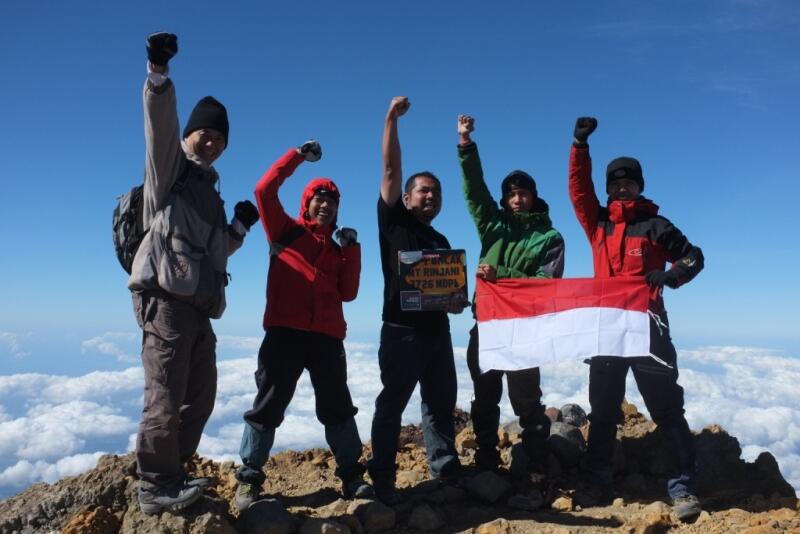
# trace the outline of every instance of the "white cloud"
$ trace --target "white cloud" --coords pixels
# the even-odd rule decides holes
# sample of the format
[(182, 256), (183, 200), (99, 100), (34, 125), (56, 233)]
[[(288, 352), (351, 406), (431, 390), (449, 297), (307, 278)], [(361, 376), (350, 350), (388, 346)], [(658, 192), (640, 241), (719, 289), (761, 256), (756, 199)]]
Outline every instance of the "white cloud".
[(22, 489), (34, 483), (42, 481), (52, 483), (66, 476), (73, 476), (93, 468), (104, 453), (100, 452), (73, 455), (62, 458), (53, 463), (42, 461), (31, 462), (27, 460), (21, 460), (6, 468), (0, 472), (0, 487), (6, 486), (16, 489)]
[(29, 460), (50, 460), (79, 452), (89, 439), (114, 437), (128, 432), (136, 425), (130, 418), (117, 414), (115, 408), (87, 401), (70, 401), (59, 405), (45, 404), (36, 404), (22, 417), (0, 423), (0, 456)]
[(4, 397), (11, 399), (30, 399), (30, 402), (43, 402), (58, 403), (84, 399), (106, 399), (110, 396), (129, 393), (133, 391), (141, 391), (143, 387), (143, 371), (141, 367), (133, 367), (121, 371), (93, 372), (82, 376), (74, 377), (28, 373), (6, 376), (0, 376), (0, 402), (7, 402)]
[[(95, 351), (105, 355), (112, 356), (121, 362), (130, 363), (139, 361), (139, 357), (137, 353), (132, 353), (131, 345), (136, 341), (141, 339), (141, 334), (137, 334), (129, 332), (107, 332), (103, 334), (86, 340), (81, 343), (81, 352), (84, 353)], [(128, 345), (127, 349), (120, 346), (119, 344)]]
[[(119, 452), (133, 449), (142, 400), (143, 374), (141, 367), (132, 367), (121, 371), (97, 372), (75, 377), (29, 374), (0, 376), (0, 497), (38, 480), (53, 480), (91, 466), (102, 451)], [(800, 402), (800, 360), (763, 349), (734, 347), (708, 347), (679, 352), (680, 382), (686, 392), (686, 409), (691, 428), (697, 429), (716, 422), (740, 440), (744, 458), (751, 461), (766, 449), (776, 456), (786, 480), (800, 490), (800, 412), (795, 411)], [(216, 406), (199, 447), (200, 453), (220, 461), (237, 460), (243, 425), (242, 414), (251, 406), (256, 390), (254, 376), (258, 338), (230, 338), (220, 350)], [(374, 402), (381, 388), (376, 344), (347, 342), (348, 381), (355, 405), (359, 408), (356, 420), (362, 440), (368, 441)], [(316, 420), (314, 396), (308, 375), (304, 372), (276, 437), (275, 450), (326, 446), (323, 426)], [(558, 407), (574, 401), (588, 410), (588, 366), (579, 361), (542, 368), (542, 387), (545, 404)], [(472, 386), (466, 366), (464, 347), (455, 347), (458, 382), (458, 406), (468, 411), (472, 395)], [(402, 419), (404, 424), (420, 421), (418, 390), (414, 393)], [(626, 397), (646, 412), (633, 378), (628, 376)], [(500, 408), (504, 422), (515, 417), (505, 394)], [(250, 350), (251, 356), (224, 359), (225, 351)]]
[(30, 355), (30, 352), (24, 350), (20, 342), (20, 336), (14, 333), (2, 331), (0, 331), (0, 347), (4, 347), (13, 358), (24, 358)]
[(257, 353), (262, 342), (262, 337), (235, 336), (225, 335), (217, 335), (217, 350), (219, 354), (230, 350), (240, 350), (251, 351)]

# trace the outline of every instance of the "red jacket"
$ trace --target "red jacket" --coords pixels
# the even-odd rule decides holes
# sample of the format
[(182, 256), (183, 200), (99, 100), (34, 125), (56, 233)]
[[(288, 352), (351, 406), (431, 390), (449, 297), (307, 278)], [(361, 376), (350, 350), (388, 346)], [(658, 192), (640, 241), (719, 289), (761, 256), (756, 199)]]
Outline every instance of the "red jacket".
[[(605, 207), (601, 206), (594, 189), (591, 173), (591, 160), (588, 147), (573, 147), (570, 154), (569, 171), (569, 191), (571, 200), (579, 221), (589, 239), (593, 254), (595, 278), (619, 276), (642, 276), (653, 270), (664, 270), (666, 262), (672, 263), (670, 270), (677, 274), (679, 286), (686, 283), (699, 273), (705, 262), (700, 248), (693, 246), (681, 232), (667, 219), (658, 215), (658, 206), (648, 199), (641, 197), (635, 200), (612, 201)], [(660, 291), (655, 290), (652, 297), (656, 304), (655, 310), (664, 309)]]
[(361, 263), (360, 244), (339, 247), (332, 239), (333, 227), (321, 227), (303, 217), (315, 189), (321, 187), (338, 192), (336, 185), (328, 178), (318, 178), (310, 181), (303, 192), (298, 219), (292, 219), (284, 210), (278, 197), (278, 189), (304, 159), (295, 149), (290, 149), (265, 173), (256, 186), (255, 194), (262, 222), (270, 244), (270, 265), (267, 284), (267, 303), (263, 322), (264, 328), (279, 326), (322, 333), (338, 339), (345, 339), (346, 325), (343, 315), (342, 302), (354, 300), (358, 292)]

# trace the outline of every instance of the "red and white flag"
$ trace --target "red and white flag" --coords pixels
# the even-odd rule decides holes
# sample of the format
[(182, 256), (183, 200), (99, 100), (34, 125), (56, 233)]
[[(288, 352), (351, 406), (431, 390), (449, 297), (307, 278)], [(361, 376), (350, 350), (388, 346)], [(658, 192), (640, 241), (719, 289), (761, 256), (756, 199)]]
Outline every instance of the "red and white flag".
[(589, 278), (571, 279), (502, 279), (492, 283), (477, 279), (476, 284), (476, 307), (479, 335), (479, 360), (481, 370), (518, 370), (571, 360), (579, 360), (599, 355), (630, 357), (650, 355), (650, 330), (648, 308), (650, 290), (642, 277), (617, 277), (602, 279)]

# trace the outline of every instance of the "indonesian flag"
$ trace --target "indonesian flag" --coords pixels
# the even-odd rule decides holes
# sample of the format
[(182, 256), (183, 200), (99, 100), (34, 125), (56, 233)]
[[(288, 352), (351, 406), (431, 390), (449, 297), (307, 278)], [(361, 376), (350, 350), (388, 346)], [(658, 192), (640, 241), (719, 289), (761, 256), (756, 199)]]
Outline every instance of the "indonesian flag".
[(650, 355), (650, 327), (648, 309), (650, 290), (642, 277), (618, 277), (602, 279), (589, 278), (571, 279), (503, 279), (490, 283), (478, 278), (476, 285), (476, 307), (479, 336), (479, 359), (481, 371), (492, 370), (519, 370), (570, 360), (579, 360), (600, 355), (629, 357)]

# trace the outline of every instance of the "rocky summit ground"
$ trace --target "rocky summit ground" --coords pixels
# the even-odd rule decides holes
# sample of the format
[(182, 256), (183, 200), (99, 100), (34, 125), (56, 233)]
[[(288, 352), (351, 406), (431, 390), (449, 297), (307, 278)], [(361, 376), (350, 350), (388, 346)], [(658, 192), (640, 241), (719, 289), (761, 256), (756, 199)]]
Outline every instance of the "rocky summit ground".
[[(593, 506), (576, 490), (588, 424), (580, 408), (547, 409), (554, 422), (551, 434), (552, 449), (547, 480), (533, 480), (512, 463), (519, 440), (519, 427), (513, 422), (499, 430), (504, 466), (498, 473), (470, 471), (457, 483), (443, 485), (429, 478), (419, 427), (403, 427), (399, 457), (398, 486), (404, 489), (405, 502), (392, 508), (370, 500), (342, 500), (338, 493), (338, 481), (334, 475), (335, 461), (328, 450), (288, 451), (274, 455), (266, 467), (265, 498), (240, 515), (232, 505), (236, 484), (233, 465), (197, 458), (187, 467), (193, 476), (211, 476), (213, 483), (202, 500), (181, 514), (142, 515), (137, 504), (134, 455), (102, 457), (94, 470), (50, 485), (42, 483), (0, 503), (0, 533), (60, 532), (65, 533), (141, 533), (145, 532), (234, 534), (239, 533), (319, 533), (426, 532), (517, 533), (537, 532), (558, 534), (600, 532), (649, 533), (665, 532), (762, 534), (800, 531), (800, 514), (794, 489), (783, 479), (773, 456), (763, 452), (752, 464), (741, 460), (739, 442), (716, 425), (695, 434), (701, 472), (697, 489), (705, 511), (692, 523), (679, 523), (666, 503), (665, 474), (670, 470), (670, 458), (659, 430), (630, 404), (625, 404), (626, 422), (619, 429), (615, 462), (617, 498), (608, 506)], [(463, 465), (471, 466), (474, 454), (474, 436), (467, 417), (459, 411), (457, 445)]]

